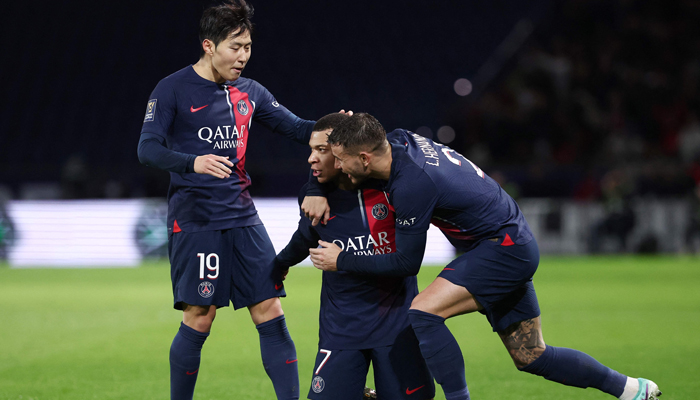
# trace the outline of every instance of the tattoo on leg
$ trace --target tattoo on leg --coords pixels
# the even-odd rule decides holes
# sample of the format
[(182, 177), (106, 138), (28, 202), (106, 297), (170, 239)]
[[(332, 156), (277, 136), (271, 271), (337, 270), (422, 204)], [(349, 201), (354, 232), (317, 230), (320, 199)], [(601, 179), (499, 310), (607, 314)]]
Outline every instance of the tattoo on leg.
[(545, 348), (545, 344), (543, 340), (537, 319), (529, 319), (512, 325), (503, 332), (498, 333), (516, 365), (519, 369), (525, 366), (536, 360), (541, 355)]

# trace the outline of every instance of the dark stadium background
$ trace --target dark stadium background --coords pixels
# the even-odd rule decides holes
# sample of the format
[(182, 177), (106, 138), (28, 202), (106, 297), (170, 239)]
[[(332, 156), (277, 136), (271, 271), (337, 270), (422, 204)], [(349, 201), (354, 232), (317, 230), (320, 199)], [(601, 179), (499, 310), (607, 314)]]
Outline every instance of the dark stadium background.
[[(700, 2), (688, 0), (448, 1), (253, 1), (255, 29), (252, 58), (243, 75), (260, 81), (288, 108), (303, 118), (313, 119), (342, 108), (373, 113), (390, 130), (402, 126), (438, 140), (438, 130), (446, 125), (454, 129), (454, 140), (443, 140), (492, 174), (515, 197), (546, 197), (604, 201), (611, 194), (624, 199), (637, 196), (690, 197), (700, 177), (698, 110), (700, 71)], [(136, 155), (136, 146), (149, 92), (162, 77), (198, 60), (197, 22), (203, 8), (212, 2), (186, 1), (59, 2), (40, 0), (4, 4), (0, 26), (3, 51), (0, 120), (0, 184), (5, 197), (113, 198), (162, 197), (167, 191), (168, 174), (139, 165)], [(306, 177), (306, 149), (257, 127), (253, 130), (247, 155), (253, 196), (294, 196)], [(474, 86), (470, 95), (460, 96), (454, 91), (457, 79), (468, 79)]]

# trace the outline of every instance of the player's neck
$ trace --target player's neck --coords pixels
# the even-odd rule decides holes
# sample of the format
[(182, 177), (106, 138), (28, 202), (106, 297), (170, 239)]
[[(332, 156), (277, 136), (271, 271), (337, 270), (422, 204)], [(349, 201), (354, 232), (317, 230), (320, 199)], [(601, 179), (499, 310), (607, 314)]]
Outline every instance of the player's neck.
[(211, 62), (211, 58), (205, 54), (197, 63), (193, 65), (193, 68), (198, 75), (203, 78), (216, 83), (223, 83), (225, 80), (218, 72), (213, 66)]
[(391, 146), (387, 146), (386, 151), (382, 154), (375, 157), (372, 164), (370, 176), (381, 180), (388, 181), (391, 175), (391, 168), (393, 157), (392, 158)]
[(356, 187), (355, 186), (347, 175), (345, 174), (340, 173), (338, 177), (336, 182), (337, 186), (340, 190), (345, 190), (347, 191), (352, 190)]

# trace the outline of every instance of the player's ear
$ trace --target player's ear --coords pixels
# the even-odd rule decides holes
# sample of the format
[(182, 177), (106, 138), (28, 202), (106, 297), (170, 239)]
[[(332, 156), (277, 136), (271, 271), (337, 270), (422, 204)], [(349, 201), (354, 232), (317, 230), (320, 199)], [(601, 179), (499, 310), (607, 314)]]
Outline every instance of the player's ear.
[(363, 166), (367, 167), (371, 160), (371, 154), (367, 152), (360, 152), (359, 156)]
[(214, 44), (210, 39), (204, 39), (202, 43), (202, 47), (204, 51), (204, 53), (210, 56), (212, 56), (216, 46)]

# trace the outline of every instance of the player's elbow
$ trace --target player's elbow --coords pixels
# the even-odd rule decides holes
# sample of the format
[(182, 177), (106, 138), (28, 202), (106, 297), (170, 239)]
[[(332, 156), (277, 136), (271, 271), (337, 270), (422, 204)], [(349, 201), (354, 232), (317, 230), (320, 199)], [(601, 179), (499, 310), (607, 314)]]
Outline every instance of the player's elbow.
[(147, 140), (140, 140), (137, 151), (137, 155), (140, 163), (147, 166), (152, 166), (152, 158), (151, 156), (152, 152), (149, 148), (151, 141)]
[(421, 261), (413, 259), (410, 257), (402, 256), (399, 261), (401, 265), (400, 271), (402, 276), (414, 276), (418, 274), (421, 265)]

